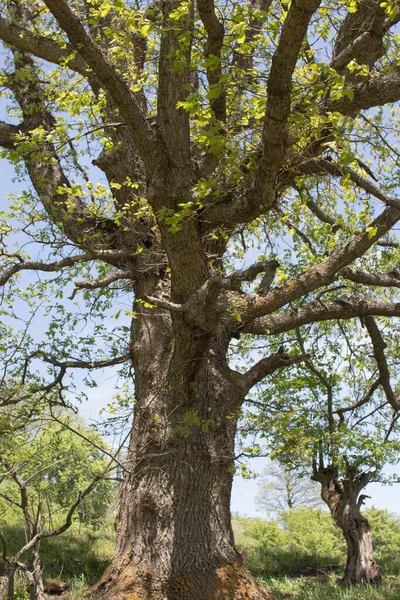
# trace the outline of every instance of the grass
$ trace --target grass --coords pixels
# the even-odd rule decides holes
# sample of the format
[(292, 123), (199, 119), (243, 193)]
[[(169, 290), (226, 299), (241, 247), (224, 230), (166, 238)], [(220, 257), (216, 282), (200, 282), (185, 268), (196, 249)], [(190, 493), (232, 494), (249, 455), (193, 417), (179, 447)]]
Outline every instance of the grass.
[(400, 596), (400, 578), (384, 578), (382, 587), (378, 588), (368, 585), (362, 586), (342, 587), (337, 585), (334, 576), (328, 581), (305, 578), (272, 578), (260, 580), (274, 595), (279, 600), (399, 600)]
[[(115, 534), (112, 519), (103, 525), (101, 529), (95, 531), (88, 527), (73, 526), (69, 531), (60, 536), (43, 540), (40, 551), (42, 564), (44, 568), (44, 580), (52, 579), (65, 582), (76, 587), (84, 580), (86, 584), (92, 585), (100, 578), (113, 554)], [(23, 546), (26, 540), (24, 528), (17, 526), (6, 526), (1, 529), (7, 541), (8, 552), (11, 554)], [(29, 554), (22, 557), (29, 568), (31, 558)], [(5, 567), (0, 556), (0, 575), (4, 572)]]
[[(253, 519), (237, 518), (232, 521), (236, 540), (245, 557), (245, 563), (250, 570), (274, 595), (277, 600), (400, 600), (400, 576), (395, 578), (394, 573), (399, 573), (399, 552), (400, 544), (395, 540), (386, 554), (390, 559), (388, 563), (380, 562), (386, 574), (382, 587), (362, 586), (343, 588), (337, 584), (336, 577), (341, 574), (336, 567), (334, 572), (330, 572), (326, 565), (339, 565), (336, 554), (325, 556), (322, 552), (323, 548), (319, 548), (320, 555), (314, 565), (308, 546), (298, 548), (294, 545), (294, 534), (289, 536), (290, 547), (285, 547), (284, 529), (269, 529)], [(54, 579), (68, 584), (69, 589), (63, 596), (63, 600), (77, 600), (82, 598), (88, 586), (92, 585), (99, 579), (112, 555), (115, 539), (113, 520), (110, 516), (98, 530), (76, 524), (62, 536), (42, 541), (41, 554), (45, 580)], [(5, 525), (2, 530), (8, 542), (8, 548), (11, 553), (21, 547), (25, 541), (25, 530), (17, 525)], [(16, 600), (29, 600), (25, 579), (22, 574), (18, 575)], [(391, 541), (391, 529), (387, 528), (382, 531), (381, 538), (387, 543)], [(318, 525), (311, 523), (309, 527), (312, 534)], [(318, 540), (326, 543), (326, 538), (319, 536)], [(0, 575), (2, 570), (2, 561), (0, 556)], [(271, 532), (278, 537), (267, 537)], [(310, 567), (311, 571), (303, 568)], [(29, 555), (25, 559), (29, 561)]]

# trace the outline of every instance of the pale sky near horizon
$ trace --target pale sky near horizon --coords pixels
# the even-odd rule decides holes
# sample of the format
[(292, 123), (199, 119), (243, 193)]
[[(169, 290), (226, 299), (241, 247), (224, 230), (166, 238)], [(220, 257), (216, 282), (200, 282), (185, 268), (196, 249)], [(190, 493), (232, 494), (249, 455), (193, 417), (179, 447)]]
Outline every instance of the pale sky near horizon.
[[(248, 480), (238, 476), (234, 479), (232, 494), (232, 512), (239, 512), (242, 516), (255, 517), (265, 517), (263, 513), (256, 510), (256, 506), (254, 501), (258, 485), (257, 479)], [(385, 486), (375, 483), (369, 485), (364, 492), (372, 497), (366, 501), (365, 506), (374, 506), (394, 512), (400, 513), (400, 485)], [(96, 420), (100, 409), (105, 407), (111, 400), (113, 388), (112, 380), (106, 372), (103, 379), (99, 381), (99, 387), (89, 391), (89, 401), (80, 405), (80, 413), (86, 418)], [(0, 159), (0, 178), (1, 184), (0, 209), (5, 210), (7, 203), (7, 195), (13, 193), (19, 193), (23, 188), (20, 184), (11, 182), (14, 175), (13, 168), (7, 161)], [(251, 460), (251, 469), (261, 473), (268, 460), (260, 458)]]

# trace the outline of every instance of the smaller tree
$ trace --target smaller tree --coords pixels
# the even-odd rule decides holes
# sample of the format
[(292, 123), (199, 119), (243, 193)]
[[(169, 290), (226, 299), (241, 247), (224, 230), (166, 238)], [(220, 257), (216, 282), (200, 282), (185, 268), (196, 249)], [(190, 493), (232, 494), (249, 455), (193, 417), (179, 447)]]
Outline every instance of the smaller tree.
[[(349, 584), (365, 582), (380, 583), (382, 571), (374, 559), (369, 522), (360, 510), (366, 497), (362, 492), (369, 482), (385, 480), (383, 470), (387, 463), (397, 463), (399, 459), (400, 432), (398, 422), (400, 415), (394, 408), (396, 394), (389, 377), (389, 371), (394, 378), (398, 368), (394, 359), (390, 365), (388, 357), (398, 355), (398, 335), (394, 328), (385, 333), (385, 343), (374, 317), (366, 317), (362, 327), (339, 321), (337, 328), (331, 326), (308, 328), (307, 343), (301, 331), (297, 329), (297, 342), (307, 359), (283, 374), (277, 373), (270, 385), (262, 390), (261, 395), (265, 410), (255, 417), (253, 412), (248, 415), (254, 429), (261, 431), (273, 456), (289, 469), (309, 469), (309, 476), (321, 485), (321, 497), (328, 507), (335, 522), (341, 530), (347, 545), (347, 559), (343, 582)], [(390, 351), (384, 355), (383, 351), (388, 345)]]
[(263, 472), (258, 485), (258, 491), (255, 500), (257, 506), (269, 515), (284, 510), (301, 507), (308, 507), (315, 508), (321, 506), (322, 502), (320, 496), (318, 484), (310, 480), (309, 476), (296, 470), (285, 464), (281, 464), (277, 461), (273, 461), (266, 466)]
[[(0, 464), (2, 471), (0, 475), (0, 496), (4, 509), (0, 517), (0, 540), (2, 548), (2, 556), (8, 576), (8, 600), (15, 600), (15, 576), (18, 570), (23, 571), (28, 581), (31, 600), (45, 600), (42, 566), (40, 556), (40, 541), (62, 534), (72, 526), (74, 514), (85, 515), (84, 506), (95, 507), (102, 518), (112, 498), (114, 484), (106, 478), (114, 464), (114, 460), (106, 459), (100, 450), (100, 444), (105, 445), (99, 435), (75, 420), (74, 424), (78, 435), (58, 423), (38, 418), (28, 425), (13, 419), (13, 412), (1, 413)], [(20, 547), (9, 552), (9, 544), (1, 525), (7, 524), (12, 513), (15, 524), (21, 524), (25, 530), (25, 543)], [(30, 555), (29, 563), (23, 558)]]

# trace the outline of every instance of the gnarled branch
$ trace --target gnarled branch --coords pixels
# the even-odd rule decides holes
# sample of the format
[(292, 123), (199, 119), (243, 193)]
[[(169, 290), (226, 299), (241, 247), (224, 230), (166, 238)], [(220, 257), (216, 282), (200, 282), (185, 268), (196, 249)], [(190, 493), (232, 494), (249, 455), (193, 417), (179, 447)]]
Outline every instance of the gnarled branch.
[(241, 327), (241, 331), (254, 334), (269, 335), (281, 333), (293, 330), (297, 327), (312, 323), (331, 320), (345, 320), (358, 317), (364, 317), (368, 315), (400, 317), (400, 303), (367, 301), (363, 299), (358, 299), (350, 298), (346, 300), (321, 302), (319, 301), (313, 301), (298, 308), (294, 308), (271, 315), (258, 318), (251, 322), (244, 323)]
[(240, 383), (246, 393), (255, 385), (267, 376), (273, 373), (278, 369), (287, 366), (303, 362), (308, 359), (308, 354), (302, 354), (298, 356), (291, 357), (286, 354), (282, 348), (277, 352), (267, 357), (261, 359), (252, 366), (251, 368), (241, 375)]
[(68, 257), (52, 263), (46, 263), (39, 261), (22, 261), (6, 269), (0, 277), (0, 286), (4, 286), (11, 278), (15, 274), (25, 270), (29, 270), (45, 272), (56, 272), (66, 267), (85, 262), (96, 260), (103, 260), (107, 262), (109, 260), (117, 260), (132, 255), (132, 252), (106, 251), (106, 250), (93, 253), (87, 253), (75, 256)]
[(13, 46), (18, 49), (55, 64), (68, 66), (69, 69), (73, 70), (90, 79), (90, 75), (88, 72), (88, 66), (80, 55), (76, 55), (73, 46), (69, 45), (65, 48), (61, 48), (57, 42), (49, 38), (33, 34), (25, 28), (10, 22), (6, 19), (0, 16), (0, 39), (4, 42)]
[(381, 384), (387, 399), (395, 411), (400, 410), (400, 402), (393, 389), (390, 382), (390, 376), (387, 361), (384, 350), (387, 346), (373, 316), (370, 315), (365, 317), (364, 321), (372, 342), (374, 358), (375, 358), (379, 371)]

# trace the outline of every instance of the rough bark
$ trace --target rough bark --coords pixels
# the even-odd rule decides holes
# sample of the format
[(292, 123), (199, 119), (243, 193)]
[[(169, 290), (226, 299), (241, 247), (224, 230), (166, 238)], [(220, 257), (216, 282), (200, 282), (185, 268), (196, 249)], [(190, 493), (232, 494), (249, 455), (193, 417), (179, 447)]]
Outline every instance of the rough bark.
[(344, 575), (342, 583), (347, 585), (351, 584), (370, 583), (377, 585), (381, 584), (382, 570), (373, 557), (372, 538), (368, 521), (361, 513), (362, 496), (358, 496), (372, 475), (366, 476), (353, 477), (350, 469), (345, 479), (339, 478), (337, 469), (332, 465), (320, 469), (313, 478), (321, 483), (321, 497), (327, 505), (336, 523), (343, 533), (347, 547), (347, 557)]
[(5, 600), (6, 596), (5, 595), (8, 585), (8, 580), (6, 576), (0, 576), (0, 600)]
[(8, 565), (7, 572), (7, 594), (8, 600), (15, 600), (15, 577), (17, 569), (16, 569), (15, 565), (11, 564), (12, 565)]
[(29, 578), (30, 600), (47, 600), (47, 597), (44, 591), (43, 572), (40, 559), (40, 541), (33, 547), (32, 554), (32, 571)]
[[(117, 547), (114, 559), (94, 591), (107, 600), (161, 599), (182, 600), (218, 600), (224, 598), (232, 600), (270, 599), (270, 595), (259, 587), (243, 566), (241, 557), (235, 547), (231, 526), (230, 505), (231, 486), (234, 469), (234, 443), (238, 411), (243, 395), (243, 388), (237, 385), (238, 375), (226, 366), (227, 337), (206, 338), (186, 325), (180, 316), (172, 320), (138, 304), (135, 308), (139, 312), (132, 331), (132, 361), (135, 368), (136, 403), (133, 429), (117, 524)], [(158, 283), (155, 277), (140, 292), (155, 293)]]

